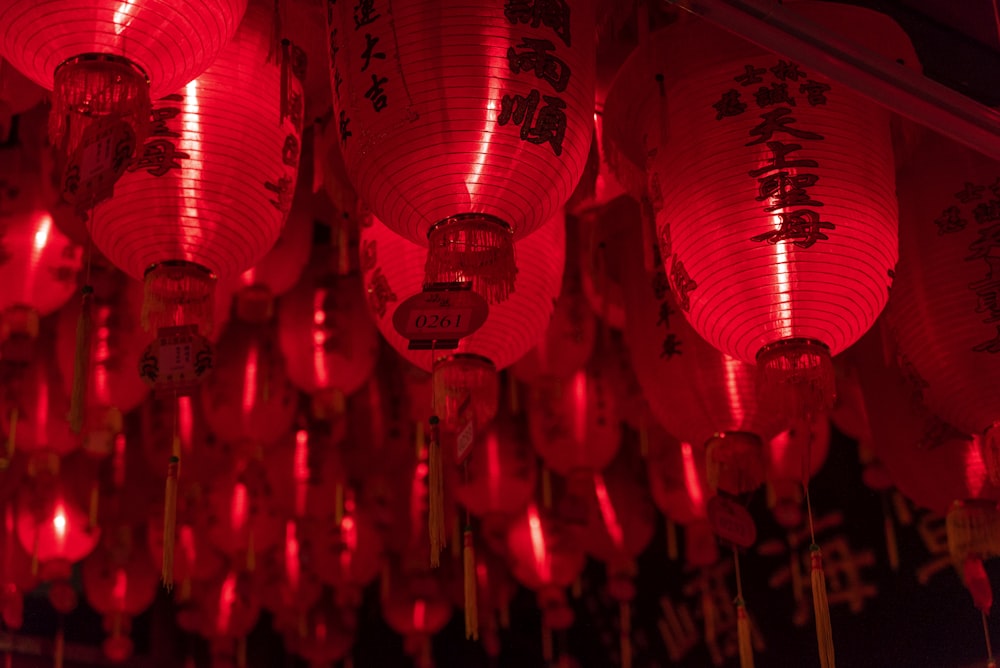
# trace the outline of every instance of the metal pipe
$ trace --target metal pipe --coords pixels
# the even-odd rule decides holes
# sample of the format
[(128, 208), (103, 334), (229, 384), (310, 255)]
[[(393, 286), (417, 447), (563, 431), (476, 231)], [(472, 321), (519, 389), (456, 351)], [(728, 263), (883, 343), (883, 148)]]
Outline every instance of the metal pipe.
[(707, 20), (720, 27), (762, 47), (817, 71), (909, 120), (927, 127), (994, 159), (1000, 160), (1000, 113), (885, 57), (831, 32), (772, 1), (748, 0), (664, 0)]

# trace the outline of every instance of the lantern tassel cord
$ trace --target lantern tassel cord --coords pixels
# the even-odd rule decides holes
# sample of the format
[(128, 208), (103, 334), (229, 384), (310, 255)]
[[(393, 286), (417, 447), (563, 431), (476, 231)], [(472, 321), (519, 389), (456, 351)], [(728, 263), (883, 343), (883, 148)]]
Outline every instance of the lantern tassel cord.
[(173, 451), (168, 464), (165, 490), (163, 532), (163, 561), (161, 576), (164, 587), (169, 591), (173, 589), (174, 561), (176, 530), (177, 502), (180, 460), (180, 439), (175, 424), (175, 429), (172, 446)]
[(811, 450), (813, 442), (813, 415), (808, 411), (805, 416), (806, 427), (809, 431), (808, 443), (804, 453), (803, 486), (811, 542), (810, 546), (811, 584), (818, 648), (821, 668), (835, 668), (835, 656), (826, 580), (823, 568), (822, 551), (816, 541), (813, 512), (809, 490), (808, 478), (811, 467)]
[(65, 651), (65, 640), (63, 626), (61, 621), (60, 626), (56, 634), (54, 646), (53, 663), (55, 668), (63, 668)]
[(447, 543), (447, 531), (445, 525), (444, 504), (443, 456), (441, 452), (439, 418), (433, 414), (430, 419), (430, 436), (428, 450), (428, 526), (430, 544), (430, 564), (434, 569), (440, 566), (440, 551)]
[(467, 524), (463, 533), (464, 593), (466, 639), (479, 640), (478, 604), (476, 574), (476, 560), (471, 527)]
[(754, 668), (754, 659), (750, 619), (746, 609), (745, 600), (743, 596), (741, 573), (738, 550), (734, 547), (733, 551), (734, 561), (734, 568), (736, 577), (737, 595), (734, 603), (737, 614), (737, 627), (740, 668)]
[(981, 613), (984, 634), (988, 657), (988, 668), (997, 668), (997, 663), (993, 651), (989, 628), (987, 612), (984, 609)]
[(882, 498), (883, 506), (883, 511), (884, 527), (887, 555), (891, 570), (894, 572), (898, 572), (900, 564), (898, 543), (895, 525), (893, 518), (890, 504), (887, 496), (884, 493)]
[(74, 365), (69, 416), (70, 429), (77, 435), (83, 430), (87, 398), (87, 392), (90, 369), (90, 360), (91, 338), (93, 315), (93, 288), (88, 284), (82, 288), (81, 307), (76, 329)]
[(620, 644), (621, 664), (622, 668), (632, 668), (631, 617), (631, 607), (630, 602), (626, 600), (622, 600), (619, 605), (620, 623)]

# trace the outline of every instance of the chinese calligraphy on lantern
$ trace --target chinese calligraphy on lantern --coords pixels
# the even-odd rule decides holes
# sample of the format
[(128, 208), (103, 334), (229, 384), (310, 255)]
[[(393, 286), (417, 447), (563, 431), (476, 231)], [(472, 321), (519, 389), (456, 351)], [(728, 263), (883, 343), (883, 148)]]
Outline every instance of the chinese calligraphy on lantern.
[[(496, 124), (502, 127), (510, 125), (518, 127), (520, 140), (539, 145), (548, 144), (556, 156), (561, 155), (567, 126), (566, 103), (560, 96), (543, 94), (539, 89), (532, 89), (527, 95), (504, 93), (498, 106)], [(557, 93), (565, 92), (572, 75), (569, 65), (559, 57), (557, 44), (548, 39), (521, 37), (521, 41), (509, 47), (506, 54), (508, 69), (514, 74), (533, 74), (535, 78), (546, 83)], [(503, 14), (512, 25), (526, 25), (534, 29), (544, 29), (554, 34), (568, 47), (571, 42), (570, 7), (566, 0), (506, 0)]]
[(764, 165), (747, 173), (757, 181), (757, 201), (762, 203), (764, 212), (770, 214), (774, 222), (772, 228), (750, 238), (752, 242), (775, 244), (787, 242), (804, 249), (829, 238), (827, 232), (835, 229), (835, 223), (824, 219), (820, 212), (824, 203), (808, 191), (821, 179), (814, 170), (820, 166), (817, 160), (791, 154), (808, 149), (807, 145), (790, 141), (823, 141), (825, 136), (800, 125), (795, 113), (801, 102), (808, 106), (826, 105), (830, 86), (812, 79), (795, 63), (780, 60), (769, 68), (749, 64), (732, 79), (739, 86), (726, 90), (712, 106), (718, 121), (743, 115), (750, 107), (750, 99), (760, 111), (760, 122), (749, 130), (748, 147), (763, 145), (768, 152), (763, 155)]
[[(854, 550), (845, 534), (829, 535), (843, 524), (843, 517), (837, 512), (816, 519), (814, 525), (817, 537), (816, 541), (822, 551), (824, 569), (828, 588), (828, 599), (831, 606), (847, 605), (854, 614), (862, 613), (866, 600), (876, 597), (877, 587), (867, 580), (865, 570), (875, 565), (875, 551), (868, 549)], [(798, 626), (803, 626), (811, 621), (813, 613), (812, 598), (805, 593), (811, 586), (810, 572), (811, 568), (810, 553), (808, 547), (810, 537), (808, 528), (802, 528), (788, 534), (787, 541), (773, 540), (762, 542), (758, 547), (759, 555), (786, 558), (786, 564), (775, 570), (768, 582), (772, 588), (791, 587), (796, 605), (792, 621)]]
[(964, 231), (974, 221), (975, 237), (968, 247), (969, 254), (964, 258), (966, 262), (985, 263), (984, 275), (980, 279), (970, 282), (967, 287), (975, 293), (977, 300), (976, 312), (982, 315), (982, 324), (991, 325), (996, 332), (994, 337), (973, 347), (974, 352), (1000, 353), (1000, 279), (1000, 175), (989, 184), (964, 183), (961, 189), (954, 193), (954, 199), (934, 220), (939, 235), (953, 234)]
[[(682, 597), (674, 598), (667, 596), (661, 597), (660, 604), (663, 615), (658, 622), (659, 629), (671, 661), (678, 662), (704, 641), (714, 666), (721, 666), (738, 652), (737, 623), (737, 611), (734, 603), (735, 593), (728, 580), (733, 576), (733, 563), (727, 559), (701, 570), (687, 580), (682, 588)], [(755, 651), (761, 652), (766, 649), (763, 637), (751, 619), (751, 636)], [(701, 629), (697, 626), (700, 617)]]
[(181, 124), (177, 119), (182, 109), (176, 105), (185, 99), (179, 94), (173, 94), (158, 100), (156, 107), (151, 110), (151, 123), (149, 129), (149, 135), (141, 151), (137, 152), (127, 170), (131, 172), (143, 170), (155, 177), (162, 177), (174, 169), (182, 169), (181, 161), (189, 159), (190, 155), (177, 149), (174, 139), (181, 137), (181, 133), (170, 123)]

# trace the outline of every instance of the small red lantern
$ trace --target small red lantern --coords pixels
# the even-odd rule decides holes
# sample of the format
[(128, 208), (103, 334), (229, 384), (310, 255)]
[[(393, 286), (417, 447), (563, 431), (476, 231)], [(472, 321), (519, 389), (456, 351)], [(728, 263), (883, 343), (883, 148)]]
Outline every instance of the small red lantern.
[[(889, 112), (816, 72), (765, 51), (703, 21), (690, 18), (652, 36), (649, 48), (634, 52), (608, 99), (609, 118), (629, 123), (608, 123), (605, 130), (649, 137), (652, 160), (649, 195), (654, 207), (665, 272), (681, 313), (706, 340), (721, 351), (747, 364), (757, 362), (765, 397), (788, 412), (822, 409), (833, 402), (834, 380), (830, 358), (856, 341), (875, 321), (886, 302), (897, 257), (897, 211)], [(847, 35), (892, 59), (918, 65), (905, 32), (888, 17), (866, 9), (820, 2), (796, 2), (794, 11), (838, 34)], [(639, 113), (633, 107), (632, 85), (652, 90)], [(673, 159), (679, 155), (703, 156), (694, 162)], [(662, 79), (659, 95), (654, 85), (638, 83)]]
[(452, 608), (441, 582), (427, 571), (408, 572), (391, 567), (388, 572), (388, 580), (382, 603), (382, 614), (387, 624), (397, 633), (403, 636), (407, 653), (423, 662), (416, 665), (429, 668), (430, 638), (444, 628), (452, 616)]
[[(301, 141), (302, 85), (294, 73), (300, 73), (305, 61), (290, 44), (275, 44), (273, 2), (253, 0), (234, 39), (204, 73), (194, 80), (162, 91), (153, 105), (152, 133), (116, 187), (114, 199), (97, 206), (87, 223), (95, 244), (115, 265), (134, 278), (146, 281), (143, 324), (152, 329), (181, 325), (197, 325), (201, 336), (208, 336), (212, 329), (214, 280), (234, 278), (260, 260), (274, 244), (288, 215), (295, 186)], [(210, 3), (202, 9), (216, 11)]]
[(524, 430), (512, 416), (501, 416), (484, 431), (477, 436), (464, 474), (455, 491), (458, 500), (468, 511), (479, 517), (510, 518), (524, 510), (534, 493), (536, 486), (537, 468), (535, 454), (531, 448)]
[(349, 655), (354, 643), (357, 622), (356, 612), (336, 606), (327, 601), (322, 601), (309, 609), (302, 621), (296, 620), (294, 626), (283, 634), (288, 651), (308, 662), (310, 666), (319, 666), (334, 665)]
[(588, 553), (606, 564), (610, 575), (630, 577), (635, 574), (634, 560), (644, 551), (651, 541), (655, 532), (656, 511), (647, 486), (642, 464), (636, 448), (630, 448), (622, 451), (604, 473), (593, 473), (586, 537), (586, 548)]
[(491, 302), (503, 301), (513, 291), (523, 255), (515, 265), (514, 243), (542, 228), (570, 196), (587, 162), (593, 132), (595, 3), (591, 0), (558, 3), (546, 12), (499, 2), (472, 4), (448, 0), (422, 1), (355, 11), (350, 3), (332, 7), (328, 15), (331, 43), (335, 123), (350, 178), (375, 214), (412, 243), (431, 248), (426, 257), (426, 279), (429, 283), (467, 280)]
[(285, 523), (276, 506), (275, 491), (268, 482), (265, 468), (261, 462), (249, 460), (239, 472), (212, 482), (204, 499), (206, 505), (201, 517), (195, 517), (196, 527), (203, 532), (211, 545), (222, 553), (238, 559), (245, 558), (248, 565), (253, 564), (258, 551), (263, 552), (280, 545), (285, 532)]
[(208, 582), (202, 583), (192, 591), (192, 596), (177, 614), (177, 624), (188, 633), (195, 633), (209, 639), (234, 639), (246, 637), (256, 624), (261, 612), (260, 602), (255, 595), (251, 573), (230, 571)]
[(32, 559), (19, 543), (16, 533), (14, 503), (8, 502), (3, 509), (4, 519), (2, 534), (2, 557), (0, 557), (0, 616), (7, 627), (19, 630), (23, 622), (24, 596), (36, 586), (38, 577), (32, 572)]
[(182, 476), (185, 481), (209, 482), (234, 470), (241, 456), (247, 455), (243, 446), (219, 439), (209, 428), (200, 403), (195, 397), (157, 398), (151, 395), (139, 410), (141, 435), (139, 441), (148, 469), (157, 475), (162, 475), (174, 451), (175, 438), (180, 452)]
[(303, 559), (300, 523), (294, 520), (286, 520), (283, 544), (257, 555), (253, 578), (256, 594), (263, 607), (277, 616), (299, 617), (305, 614), (321, 597), (323, 590), (323, 583), (307, 559)]
[(513, 575), (524, 586), (537, 592), (562, 589), (573, 583), (583, 570), (586, 559), (583, 547), (579, 542), (580, 528), (571, 526), (567, 519), (540, 507), (534, 502), (508, 527), (507, 538), (508, 560)]
[(830, 443), (830, 426), (826, 415), (815, 415), (811, 424), (803, 420), (797, 421), (789, 428), (770, 439), (765, 450), (767, 470), (768, 502), (774, 516), (780, 525), (789, 530), (800, 526), (804, 518), (802, 506), (803, 474), (810, 478), (816, 475), (824, 464), (828, 455)]
[[(213, 548), (205, 537), (200, 533), (195, 531), (194, 524), (197, 514), (202, 512), (202, 506), (193, 509), (185, 507), (178, 510), (176, 543), (174, 553), (174, 565), (172, 581), (181, 584), (177, 592), (179, 598), (183, 601), (191, 597), (193, 582), (203, 583), (217, 580), (223, 573), (227, 565), (228, 558)], [(146, 534), (149, 553), (153, 555), (155, 565), (158, 571), (162, 571), (163, 544), (163, 511), (161, 507), (149, 517)], [(182, 486), (182, 490), (190, 492), (193, 486)]]

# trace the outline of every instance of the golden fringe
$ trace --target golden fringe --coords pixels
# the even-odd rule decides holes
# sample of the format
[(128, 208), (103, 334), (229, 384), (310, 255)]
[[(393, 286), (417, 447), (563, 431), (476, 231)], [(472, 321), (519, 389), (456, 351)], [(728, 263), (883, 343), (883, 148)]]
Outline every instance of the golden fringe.
[(439, 421), (436, 415), (430, 417), (430, 441), (428, 453), (428, 527), (430, 543), (430, 567), (437, 568), (440, 564), (440, 553), (443, 546), (447, 545), (447, 530), (445, 526), (444, 509), (444, 490), (443, 457), (440, 444)]
[(184, 325), (197, 325), (199, 334), (206, 337), (211, 334), (214, 324), (214, 296), (216, 277), (202, 267), (184, 262), (158, 265), (147, 272), (144, 281), (145, 289), (142, 313), (142, 325), (145, 331), (155, 332), (164, 327)]
[[(179, 467), (179, 457), (175, 454), (170, 457), (167, 472), (164, 506), (162, 570), (161, 576), (164, 587), (169, 591), (173, 588), (174, 557), (176, 534), (176, 525)], [(175, 435), (175, 449), (179, 449), (179, 440)]]
[(740, 668), (754, 668), (754, 656), (750, 620), (745, 607), (745, 604), (741, 598), (736, 604), (737, 610), (737, 625), (738, 643), (740, 662)]
[(83, 429), (87, 400), (86, 396), (89, 383), (89, 377), (91, 353), (91, 336), (93, 313), (93, 288), (88, 285), (82, 288), (81, 307), (76, 330), (76, 342), (69, 417), (70, 427), (74, 434), (79, 434)]
[(622, 668), (632, 668), (631, 618), (631, 609), (629, 601), (621, 601), (619, 606), (620, 620), (620, 642), (621, 664)]
[(757, 354), (757, 387), (761, 405), (781, 416), (793, 419), (809, 415), (825, 414), (831, 410), (836, 396), (836, 381), (829, 350), (824, 344), (808, 340), (788, 339), (766, 346)]
[(425, 283), (472, 282), (472, 289), (481, 295), (491, 304), (503, 302), (514, 292), (517, 271), (512, 230), (504, 224), (483, 217), (473, 216), (452, 218), (435, 225), (428, 234), (429, 249), (425, 266)]
[(818, 545), (812, 543), (810, 547), (811, 559), (811, 585), (819, 655), (821, 668), (835, 668), (835, 657), (827, 589), (822, 560), (822, 552)]
[(471, 529), (467, 527), (464, 531), (463, 536), (464, 595), (466, 638), (473, 640), (478, 640), (479, 636), (478, 605), (477, 596), (476, 560)]

